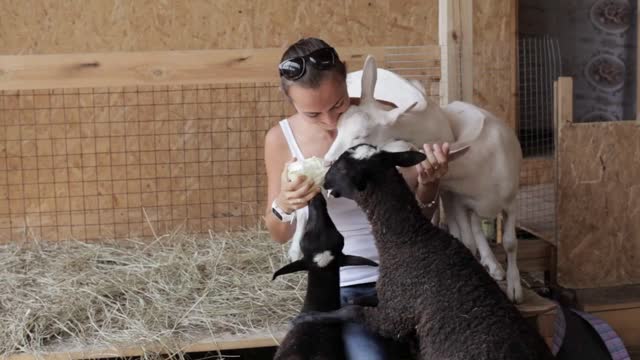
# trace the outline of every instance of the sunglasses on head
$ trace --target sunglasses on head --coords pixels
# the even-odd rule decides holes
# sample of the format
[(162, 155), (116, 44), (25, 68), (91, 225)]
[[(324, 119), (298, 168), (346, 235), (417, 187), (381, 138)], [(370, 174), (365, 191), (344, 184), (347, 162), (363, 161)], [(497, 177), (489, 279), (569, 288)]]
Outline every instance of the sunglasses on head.
[(318, 70), (325, 70), (334, 67), (336, 63), (339, 59), (337, 54), (333, 48), (329, 47), (316, 50), (306, 55), (287, 59), (278, 65), (280, 76), (288, 80), (296, 80), (300, 78), (305, 74), (307, 63), (313, 64)]

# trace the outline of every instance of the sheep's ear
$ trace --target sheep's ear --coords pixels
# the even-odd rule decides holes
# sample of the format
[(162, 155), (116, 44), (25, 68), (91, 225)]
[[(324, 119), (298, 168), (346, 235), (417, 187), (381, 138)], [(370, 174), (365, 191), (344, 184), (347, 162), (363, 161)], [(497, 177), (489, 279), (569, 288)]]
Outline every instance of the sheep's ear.
[(386, 112), (385, 117), (385, 119), (388, 124), (392, 124), (396, 121), (397, 121), (399, 117), (408, 112), (412, 109), (417, 105), (417, 101), (407, 106), (395, 108)]
[(393, 165), (401, 167), (408, 167), (413, 166), (418, 164), (426, 159), (426, 155), (420, 152), (416, 151), (404, 151), (402, 152), (393, 152), (387, 153), (391, 160)]
[(275, 272), (271, 280), (275, 280), (278, 276), (286, 274), (288, 274), (300, 271), (308, 270), (306, 264), (302, 260), (298, 260), (296, 261), (288, 264), (284, 266)]
[(339, 263), (341, 267), (342, 266), (362, 266), (366, 265), (376, 267), (380, 266), (375, 262), (369, 259), (362, 257), (350, 255), (343, 255)]
[(360, 103), (364, 104), (368, 102), (375, 102), (374, 93), (375, 87), (377, 80), (377, 68), (374, 56), (368, 55), (366, 59), (364, 64), (362, 77), (361, 82), (361, 99)]

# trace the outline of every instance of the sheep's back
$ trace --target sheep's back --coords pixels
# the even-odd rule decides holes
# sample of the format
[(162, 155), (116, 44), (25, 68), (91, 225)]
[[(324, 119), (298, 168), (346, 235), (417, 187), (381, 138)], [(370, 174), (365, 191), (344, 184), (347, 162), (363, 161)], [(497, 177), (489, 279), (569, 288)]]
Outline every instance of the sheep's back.
[[(414, 239), (423, 239), (408, 246), (397, 246), (393, 252), (381, 251), (380, 276), (378, 288), (379, 306), (392, 310), (400, 320), (414, 322), (421, 347), (428, 348), (431, 358), (474, 359), (545, 359), (549, 353), (546, 345), (534, 328), (526, 321), (497, 284), (463, 244), (442, 230), (426, 236), (415, 233)], [(532, 355), (521, 356), (523, 350)]]

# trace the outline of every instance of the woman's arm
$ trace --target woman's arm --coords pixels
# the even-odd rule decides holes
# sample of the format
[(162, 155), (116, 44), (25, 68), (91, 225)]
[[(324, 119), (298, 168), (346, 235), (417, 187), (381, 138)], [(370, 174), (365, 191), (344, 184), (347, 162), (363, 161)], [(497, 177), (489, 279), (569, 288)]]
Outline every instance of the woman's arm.
[(448, 159), (449, 145), (446, 143), (442, 145), (436, 144), (432, 145), (424, 144), (423, 149), (427, 158), (421, 163), (414, 167), (406, 168), (401, 168), (400, 170), (408, 185), (416, 195), (416, 199), (421, 205), (425, 217), (431, 219), (437, 207), (437, 197), (439, 193), (439, 179), (446, 174), (448, 167)]
[(309, 200), (319, 191), (311, 179), (301, 176), (294, 181), (288, 182), (286, 169), (289, 163), (292, 161), (286, 141), (280, 128), (277, 126), (268, 131), (265, 138), (265, 162), (267, 178), (267, 200), (264, 218), (266, 226), (270, 233), (272, 239), (279, 243), (285, 243), (292, 237), (295, 230), (295, 223), (282, 222), (272, 213), (272, 202), (275, 200), (279, 207), (287, 213), (291, 213), (300, 208), (306, 206)]

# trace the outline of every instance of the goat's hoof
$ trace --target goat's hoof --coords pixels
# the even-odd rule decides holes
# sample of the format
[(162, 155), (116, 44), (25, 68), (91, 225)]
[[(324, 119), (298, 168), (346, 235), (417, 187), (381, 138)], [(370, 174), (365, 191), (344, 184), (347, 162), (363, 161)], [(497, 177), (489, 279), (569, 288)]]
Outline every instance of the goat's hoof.
[(521, 304), (523, 301), (523, 293), (521, 284), (518, 280), (518, 282), (511, 284), (513, 283), (508, 282), (507, 287), (507, 295), (512, 302), (516, 304)]
[(495, 261), (491, 261), (481, 260), (481, 263), (493, 279), (497, 281), (500, 281), (505, 279), (505, 273), (501, 265)]

